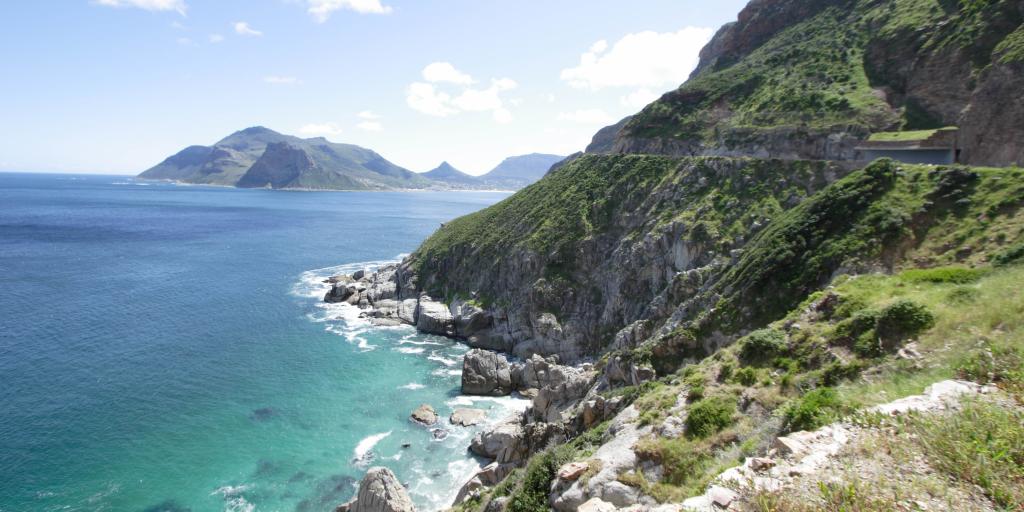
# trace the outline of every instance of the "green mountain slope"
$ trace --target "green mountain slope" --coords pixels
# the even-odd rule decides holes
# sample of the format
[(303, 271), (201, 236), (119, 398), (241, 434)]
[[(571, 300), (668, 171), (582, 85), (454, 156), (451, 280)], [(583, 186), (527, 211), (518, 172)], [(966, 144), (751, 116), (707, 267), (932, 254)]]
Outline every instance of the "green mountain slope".
[[(481, 439), (534, 454), (495, 486), (470, 481), (464, 511), (529, 511), (645, 507), (697, 498), (698, 510), (724, 509), (707, 501), (712, 494), (732, 510), (779, 511), (842, 510), (1016, 510), (1023, 506), (1024, 441), (1024, 303), (1016, 291), (1024, 282), (1024, 170), (1011, 165), (1024, 159), (1024, 72), (1020, 32), (1024, 3), (998, 0), (755, 0), (703, 50), (701, 64), (688, 82), (595, 138), (593, 146), (503, 202), (445, 224), (419, 247), (396, 272), (405, 291), (452, 303), (455, 323), (479, 320), (467, 344), (510, 352), (524, 360), (577, 364), (580, 372), (594, 371), (585, 393), (562, 381), (540, 388), (531, 410)], [(1005, 167), (909, 165), (887, 159), (857, 163), (854, 148), (874, 132), (936, 129), (959, 125), (963, 160)], [(954, 385), (986, 393), (963, 401), (963, 406), (892, 418), (865, 408), (923, 392), (930, 383), (953, 378), (969, 380)], [(847, 447), (823, 455), (825, 466), (799, 466), (802, 445), (779, 440), (791, 432), (794, 439), (847, 439)], [(752, 489), (715, 481), (722, 472), (745, 463), (772, 487)], [(798, 465), (773, 481), (766, 467)], [(819, 434), (799, 434), (840, 420), (844, 423)]]
[(1024, 6), (1013, 0), (783, 0), (752, 3), (741, 13), (739, 21), (723, 28), (703, 51), (701, 65), (688, 82), (643, 109), (621, 128), (613, 144), (596, 145), (595, 150), (648, 153), (765, 156), (788, 158), (854, 159), (856, 145), (874, 131), (938, 128), (951, 125), (961, 127), (962, 162), (974, 164), (1003, 165), (1024, 162), (1020, 120), (1024, 112), (1024, 96), (1010, 92), (1024, 88), (1024, 59), (1020, 59), (1019, 43)]
[(370, 189), (424, 188), (438, 185), (423, 177), (396, 165), (372, 151), (355, 145), (332, 143), (323, 138), (303, 139), (286, 135), (261, 127), (253, 127), (233, 133), (210, 147), (192, 146), (140, 174), (140, 178), (173, 180), (189, 183), (255, 187), (358, 190)]

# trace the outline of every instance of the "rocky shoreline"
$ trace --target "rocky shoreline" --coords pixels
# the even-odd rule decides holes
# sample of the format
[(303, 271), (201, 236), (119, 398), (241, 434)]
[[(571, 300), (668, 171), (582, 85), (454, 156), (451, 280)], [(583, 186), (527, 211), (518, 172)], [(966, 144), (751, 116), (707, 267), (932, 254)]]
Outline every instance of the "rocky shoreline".
[[(332, 285), (323, 300), (329, 303), (346, 303), (363, 309), (361, 316), (380, 326), (411, 325), (421, 332), (458, 339), (473, 347), (464, 357), (462, 365), (461, 392), (465, 395), (488, 396), (508, 396), (515, 393), (532, 401), (524, 412), (514, 414), (475, 436), (467, 449), (476, 455), (491, 461), (463, 484), (453, 506), (475, 497), (484, 489), (499, 484), (513, 469), (524, 466), (530, 456), (553, 444), (560, 443), (620, 413), (625, 402), (622, 397), (607, 399), (599, 393), (616, 384), (638, 384), (654, 377), (654, 370), (615, 359), (605, 362), (599, 371), (593, 362), (581, 361), (571, 365), (562, 363), (557, 355), (530, 354), (520, 359), (508, 359), (513, 339), (495, 328), (494, 313), (469, 301), (459, 300), (446, 304), (416, 290), (416, 277), (403, 262), (381, 266), (374, 271), (360, 270), (350, 275), (334, 275), (326, 281)], [(411, 501), (392, 473), (384, 468), (371, 468), (361, 483), (355, 500), (339, 507), (339, 511), (369, 511), (406, 512), (413, 510)], [(429, 428), (439, 420), (430, 404), (425, 404), (411, 414), (410, 420)], [(454, 425), (473, 425), (480, 421), (480, 410), (461, 409), (453, 412), (449, 420)], [(596, 493), (612, 495), (621, 484), (611, 477)], [(577, 500), (568, 499), (574, 509)]]

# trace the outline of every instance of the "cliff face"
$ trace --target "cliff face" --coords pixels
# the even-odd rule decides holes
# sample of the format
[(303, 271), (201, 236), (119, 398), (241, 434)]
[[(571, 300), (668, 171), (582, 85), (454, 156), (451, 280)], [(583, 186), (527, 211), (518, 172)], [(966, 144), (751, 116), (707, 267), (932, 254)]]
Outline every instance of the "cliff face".
[(447, 224), (423, 244), (405, 264), (420, 277), (416, 285), (436, 299), (469, 300), (484, 307), (493, 318), (493, 328), (470, 343), (527, 356), (533, 353), (560, 355), (566, 361), (607, 350), (619, 330), (641, 320), (666, 317), (674, 305), (703, 285), (706, 279), (773, 218), (849, 172), (837, 164), (717, 158), (699, 159), (641, 156), (584, 156), (552, 172), (548, 177), (501, 204)]
[[(645, 108), (617, 132), (610, 152), (682, 155), (718, 155), (847, 160), (855, 158), (854, 147), (872, 131), (931, 128), (953, 125), (963, 128), (961, 161), (976, 165), (1010, 165), (1024, 161), (1020, 120), (1024, 97), (1013, 93), (1024, 85), (1019, 52), (1012, 49), (1024, 17), (1020, 2), (1004, 0), (961, 2), (930, 0), (814, 0), (756, 0), (741, 11), (738, 21), (723, 27), (701, 53), (701, 62), (689, 81)], [(609, 144), (594, 146), (598, 152)]]

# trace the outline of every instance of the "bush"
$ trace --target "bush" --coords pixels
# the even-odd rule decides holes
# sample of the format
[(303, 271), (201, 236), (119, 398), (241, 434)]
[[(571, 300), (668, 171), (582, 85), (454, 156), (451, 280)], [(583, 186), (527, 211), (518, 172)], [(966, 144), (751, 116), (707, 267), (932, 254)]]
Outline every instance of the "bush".
[(750, 367), (745, 367), (735, 372), (734, 377), (735, 381), (745, 386), (752, 386), (757, 382), (758, 374), (754, 368)]
[(869, 309), (858, 311), (848, 318), (836, 324), (831, 337), (834, 343), (849, 343), (855, 340), (866, 332), (875, 328), (879, 316), (879, 312)]
[(987, 273), (985, 270), (962, 267), (938, 267), (940, 268), (922, 269), (912, 269), (902, 272), (899, 277), (906, 282), (915, 283), (937, 283), (966, 284), (975, 282)]
[(864, 368), (865, 364), (859, 361), (855, 361), (848, 364), (839, 362), (831, 363), (822, 370), (822, 383), (827, 386), (833, 386), (839, 384), (842, 380), (851, 379), (858, 376)]
[(887, 342), (890, 346), (898, 342), (914, 336), (934, 325), (935, 317), (926, 307), (909, 300), (903, 299), (888, 306), (881, 311), (878, 317), (875, 328), (877, 333), (882, 340)]
[(829, 423), (837, 419), (842, 408), (838, 395), (833, 388), (825, 387), (810, 391), (784, 409), (783, 415), (787, 429), (791, 431), (802, 430), (812, 430)]
[(733, 420), (732, 416), (735, 411), (735, 404), (720, 397), (715, 397), (702, 400), (690, 406), (686, 420), (687, 435), (692, 438), (704, 438), (716, 433), (731, 424)]
[(786, 346), (786, 338), (784, 333), (775, 329), (761, 329), (752, 332), (741, 341), (741, 358), (746, 361), (763, 361), (770, 360), (785, 350)]
[(1020, 243), (1004, 251), (993, 258), (993, 263), (998, 266), (1007, 265), (1018, 262), (1024, 258), (1024, 243)]

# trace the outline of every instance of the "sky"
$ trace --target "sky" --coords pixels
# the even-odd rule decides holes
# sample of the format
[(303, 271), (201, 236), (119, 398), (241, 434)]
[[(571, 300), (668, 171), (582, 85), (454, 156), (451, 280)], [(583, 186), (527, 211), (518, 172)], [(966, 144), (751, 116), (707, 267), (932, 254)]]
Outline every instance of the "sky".
[(426, 171), (445, 161), (470, 174), (484, 174), (507, 156), (536, 152), (566, 154), (582, 150), (599, 128), (613, 123), (682, 83), (697, 63), (699, 50), (721, 25), (734, 19), (747, 0), (435, 0), (23, 0), (5, 2), (0, 41), (0, 170), (137, 174), (191, 144), (209, 145), (235, 131), (258, 125), (301, 137), (320, 136), (373, 149), (395, 163), (415, 171)]

